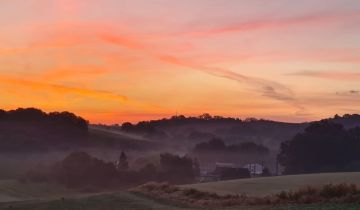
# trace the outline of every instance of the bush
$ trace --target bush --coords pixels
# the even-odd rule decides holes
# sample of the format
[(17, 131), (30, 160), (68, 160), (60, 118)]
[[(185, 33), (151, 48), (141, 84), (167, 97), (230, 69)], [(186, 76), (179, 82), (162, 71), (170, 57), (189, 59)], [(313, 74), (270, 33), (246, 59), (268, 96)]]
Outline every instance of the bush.
[(341, 184), (337, 185), (329, 184), (330, 185), (325, 185), (320, 191), (320, 195), (326, 198), (332, 198), (341, 197), (345, 196), (350, 195), (360, 194), (360, 190), (358, 189), (356, 185)]

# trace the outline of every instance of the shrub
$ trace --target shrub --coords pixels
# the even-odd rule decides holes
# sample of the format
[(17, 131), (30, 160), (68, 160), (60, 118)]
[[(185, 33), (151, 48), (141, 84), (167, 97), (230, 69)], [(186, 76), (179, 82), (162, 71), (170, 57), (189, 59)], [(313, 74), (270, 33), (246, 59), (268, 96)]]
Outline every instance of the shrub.
[(328, 184), (323, 187), (320, 192), (320, 195), (326, 198), (331, 198), (342, 197), (348, 195), (360, 194), (360, 190), (356, 188), (358, 187), (357, 186), (352, 184), (351, 185), (345, 184), (337, 184), (339, 185)]
[(149, 183), (131, 190), (134, 192), (162, 199), (168, 200), (189, 206), (197, 207), (216, 208), (221, 208), (233, 206), (264, 205), (289, 204), (306, 204), (327, 202), (344, 203), (360, 202), (360, 190), (354, 185), (344, 184), (332, 185), (332, 184), (317, 188), (310, 186), (293, 191), (282, 191), (279, 193), (274, 195), (262, 197), (256, 197), (248, 196), (244, 194), (240, 195), (219, 195), (215, 193), (205, 192), (192, 188), (182, 188), (169, 185), (165, 183)]

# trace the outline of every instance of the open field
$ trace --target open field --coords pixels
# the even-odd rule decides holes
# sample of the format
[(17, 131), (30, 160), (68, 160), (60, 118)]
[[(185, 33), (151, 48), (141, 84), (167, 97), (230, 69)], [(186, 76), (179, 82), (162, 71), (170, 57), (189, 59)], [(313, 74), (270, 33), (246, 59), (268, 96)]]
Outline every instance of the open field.
[[(71, 191), (57, 185), (47, 184), (24, 184), (20, 183), (15, 180), (0, 180), (0, 210), (86, 210), (153, 210), (157, 209), (164, 210), (197, 210), (192, 208), (182, 207), (169, 202), (160, 201), (135, 194), (127, 192), (110, 192), (93, 194)], [(203, 190), (215, 191), (221, 194), (232, 193), (241, 193), (245, 192), (254, 195), (263, 195), (276, 192), (280, 190), (289, 190), (308, 185), (320, 185), (328, 183), (338, 183), (347, 182), (360, 184), (360, 173), (338, 173), (334, 174), (318, 174), (308, 175), (286, 176), (239, 180), (211, 183), (191, 185), (187, 185), (187, 187), (194, 187)], [(360, 204), (314, 204), (310, 205), (287, 206), (265, 207), (242, 207), (230, 208), (227, 210), (327, 210), (355, 210), (360, 209)]]
[(82, 209), (91, 210), (136, 210), (159, 209), (180, 210), (185, 208), (177, 207), (175, 205), (165, 204), (126, 192), (85, 193), (76, 191), (68, 190), (58, 185), (41, 183), (31, 183), (27, 184), (21, 183), (16, 180), (0, 180), (0, 210), (16, 210), (65, 210), (84, 210)]
[(24, 184), (14, 180), (0, 180), (0, 210), (9, 210), (7, 209), (16, 210), (65, 210), (80, 210), (84, 209), (89, 210), (129, 210), (137, 210), (158, 209), (181, 210), (182, 208), (167, 204), (163, 204), (140, 196), (137, 196), (127, 192), (114, 192), (110, 193), (106, 192), (102, 193), (85, 193), (68, 190), (60, 186), (53, 184)]
[(61, 186), (53, 184), (47, 184), (43, 183), (35, 184), (25, 184), (21, 183), (16, 180), (0, 180), (0, 202), (18, 201), (31, 200), (45, 198), (49, 198), (67, 195), (71, 194), (75, 194), (77, 193), (66, 189)]
[(221, 195), (230, 194), (242, 194), (244, 193), (248, 195), (260, 196), (267, 195), (279, 192), (283, 190), (289, 191), (290, 190), (295, 190), (309, 185), (314, 186), (323, 185), (331, 183), (336, 184), (343, 183), (347, 183), (356, 184), (360, 185), (360, 172), (353, 172), (349, 173), (329, 173), (317, 174), (297, 175), (281, 176), (273, 177), (255, 178), (235, 180), (214, 182), (210, 183), (205, 183), (189, 185), (185, 185), (184, 187), (189, 187), (197, 189), (203, 191), (214, 192)]
[[(0, 210), (73, 210), (206, 210), (204, 209), (197, 209), (181, 207), (168, 203), (160, 202), (125, 192), (117, 192), (119, 193), (106, 194), (94, 196), (78, 198), (72, 198), (45, 200), (38, 200), (19, 202), (0, 203)], [(360, 204), (319, 204), (317, 205), (285, 206), (281, 207), (238, 207), (223, 210), (356, 210), (360, 209)]]
[(32, 201), (20, 202), (0, 203), (0, 210), (65, 210), (132, 210), (190, 210), (192, 209), (177, 207), (174, 205), (166, 204), (142, 197), (134, 195), (130, 193), (124, 192), (116, 192), (118, 193), (105, 194), (94, 196), (78, 198), (71, 198), (59, 199), (44, 201)]
[[(358, 204), (317, 204), (315, 205), (307, 205), (293, 206), (275, 207), (269, 207), (259, 208), (256, 210), (356, 210), (360, 209), (360, 205)], [(252, 208), (254, 209), (247, 209), (250, 210), (254, 210), (257, 208)]]

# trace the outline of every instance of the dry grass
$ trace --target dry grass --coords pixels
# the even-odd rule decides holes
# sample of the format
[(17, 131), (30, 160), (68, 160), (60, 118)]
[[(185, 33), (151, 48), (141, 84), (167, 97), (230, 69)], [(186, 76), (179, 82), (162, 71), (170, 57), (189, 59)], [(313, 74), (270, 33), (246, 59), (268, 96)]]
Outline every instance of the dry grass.
[(206, 192), (191, 188), (182, 188), (164, 183), (149, 183), (133, 189), (130, 191), (150, 197), (152, 198), (164, 200), (192, 207), (211, 208), (220, 208), (238, 206), (270, 206), (288, 204), (302, 204), (325, 203), (360, 203), (360, 190), (356, 185), (342, 184), (332, 185), (334, 184), (325, 185), (321, 187), (308, 187), (293, 191), (283, 191), (279, 193), (262, 197), (248, 196), (244, 194), (240, 195), (234, 195), (230, 194), (226, 195), (219, 195), (215, 193)]
[(245, 193), (250, 196), (264, 196), (278, 193), (282, 191), (287, 191), (296, 190), (302, 188), (306, 188), (307, 186), (320, 187), (329, 184), (354, 183), (355, 184), (360, 185), (360, 172), (348, 172), (344, 173), (330, 173), (308, 174), (281, 176), (267, 177), (244, 179), (224, 181), (186, 185), (183, 187), (188, 188), (193, 188), (197, 189), (201, 191), (212, 192), (216, 193), (220, 195), (235, 194), (241, 194)]

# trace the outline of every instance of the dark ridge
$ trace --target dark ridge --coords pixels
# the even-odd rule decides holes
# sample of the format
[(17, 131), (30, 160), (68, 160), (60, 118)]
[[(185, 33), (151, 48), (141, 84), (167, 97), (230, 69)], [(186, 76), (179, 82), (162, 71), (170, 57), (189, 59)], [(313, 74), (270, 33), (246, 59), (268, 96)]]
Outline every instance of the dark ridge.
[(58, 148), (65, 149), (70, 147), (83, 145), (87, 143), (88, 131), (88, 122), (82, 118), (70, 112), (53, 112), (47, 113), (35, 108), (19, 108), (19, 109), (7, 111), (0, 110), (0, 152), (21, 152), (42, 151), (46, 151), (52, 148)]

